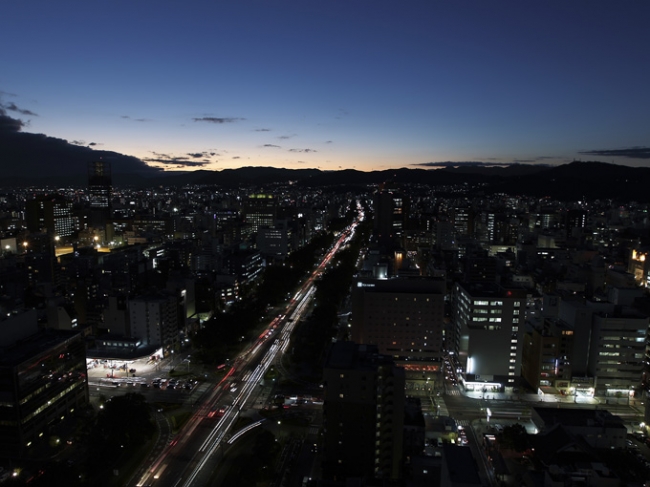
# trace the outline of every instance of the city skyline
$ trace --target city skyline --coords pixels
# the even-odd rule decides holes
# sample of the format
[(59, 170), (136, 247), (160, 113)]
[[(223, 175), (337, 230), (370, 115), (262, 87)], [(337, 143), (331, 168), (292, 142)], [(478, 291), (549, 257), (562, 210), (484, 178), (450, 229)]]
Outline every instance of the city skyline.
[[(650, 6), (639, 3), (616, 5), (609, 2), (523, 4), (511, 1), (492, 4), (481, 2), (354, 2), (196, 2), (190, 7), (172, 2), (35, 2), (5, 6), (6, 20), (0, 39), (5, 46), (0, 61), (7, 69), (0, 76), (0, 130), (36, 133), (67, 140), (71, 144), (125, 154), (164, 170), (218, 170), (246, 166), (374, 170), (474, 161), (497, 164), (526, 163), (562, 164), (579, 159), (646, 167), (650, 154), (647, 86), (650, 80), (646, 26), (650, 16)], [(2, 159), (0, 169), (13, 162)]]

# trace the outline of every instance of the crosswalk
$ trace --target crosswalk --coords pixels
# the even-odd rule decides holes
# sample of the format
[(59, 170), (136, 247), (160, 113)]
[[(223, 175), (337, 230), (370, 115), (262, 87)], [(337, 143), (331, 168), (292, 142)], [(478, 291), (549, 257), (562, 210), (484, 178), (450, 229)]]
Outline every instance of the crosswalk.
[(452, 389), (447, 389), (445, 393), (446, 395), (453, 396), (460, 396), (461, 394), (461, 393), (458, 389), (454, 388)]

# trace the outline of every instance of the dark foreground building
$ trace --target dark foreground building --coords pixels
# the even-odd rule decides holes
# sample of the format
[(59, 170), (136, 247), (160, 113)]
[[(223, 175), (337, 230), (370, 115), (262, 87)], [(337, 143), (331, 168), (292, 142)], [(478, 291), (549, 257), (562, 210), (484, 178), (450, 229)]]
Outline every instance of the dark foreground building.
[(12, 343), (0, 344), (0, 456), (16, 458), (29, 456), (30, 450), (34, 449), (39, 442), (47, 441), (51, 428), (88, 403), (88, 387), (84, 339), (77, 331), (46, 330), (37, 332)]
[(377, 354), (377, 346), (356, 344), (352, 342), (338, 342), (333, 344), (329, 352), (324, 369), (325, 389), (324, 414), (324, 457), (323, 472), (325, 478), (339, 480), (350, 478), (378, 479), (392, 481), (400, 479), (402, 462), (405, 392), (404, 370), (396, 365), (390, 357)]

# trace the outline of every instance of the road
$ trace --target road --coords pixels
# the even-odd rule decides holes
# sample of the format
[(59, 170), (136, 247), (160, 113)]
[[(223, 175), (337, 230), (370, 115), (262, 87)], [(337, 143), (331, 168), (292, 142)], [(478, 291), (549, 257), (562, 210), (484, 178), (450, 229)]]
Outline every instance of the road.
[(165, 449), (138, 472), (129, 486), (154, 485), (158, 487), (187, 487), (208, 485), (213, 472), (223, 457), (223, 452), (241, 415), (249, 412), (259, 402), (260, 386), (265, 373), (274, 361), (287, 350), (294, 327), (309, 308), (315, 292), (315, 280), (322, 273), (339, 250), (345, 247), (354, 234), (355, 229), (365, 216), (360, 212), (357, 218), (338, 238), (287, 305), (285, 312), (274, 319), (257, 339), (234, 362), (228, 372), (219, 383), (204, 392), (195, 406), (195, 412), (179, 434), (171, 440)]

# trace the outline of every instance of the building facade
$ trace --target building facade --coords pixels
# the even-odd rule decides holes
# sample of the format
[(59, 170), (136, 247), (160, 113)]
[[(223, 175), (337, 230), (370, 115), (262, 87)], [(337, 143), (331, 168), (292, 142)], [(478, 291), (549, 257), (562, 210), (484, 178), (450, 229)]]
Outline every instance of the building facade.
[(144, 348), (155, 347), (160, 347), (166, 350), (173, 350), (179, 342), (178, 305), (175, 295), (162, 295), (143, 296), (129, 300), (128, 307), (130, 332), (129, 336), (133, 338), (139, 338)]
[(443, 346), (445, 326), (444, 312), (445, 283), (444, 279), (413, 277), (409, 278), (379, 279), (362, 278), (353, 283), (352, 302), (352, 319), (351, 336), (353, 341), (362, 344), (372, 344), (378, 347), (379, 353), (392, 356), (395, 360), (423, 360), (440, 362), (443, 355)]
[(596, 378), (596, 394), (617, 397), (630, 397), (634, 396), (636, 388), (640, 386), (643, 378), (646, 352), (646, 345), (648, 334), (648, 317), (628, 309), (624, 312), (617, 308), (614, 313), (600, 312), (593, 315), (592, 340), (589, 357), (589, 364), (590, 374)]
[(52, 433), (51, 425), (69, 417), (88, 403), (89, 399), (84, 339), (80, 333), (72, 331), (48, 330), (35, 333), (3, 349), (0, 359), (0, 395), (3, 399), (0, 403), (0, 456), (13, 458), (29, 456), (30, 452), (39, 442), (47, 441)]
[(487, 390), (507, 390), (518, 386), (520, 380), (524, 325), (527, 295), (524, 289), (507, 289), (495, 284), (466, 284), (456, 283), (452, 294), (452, 326), (449, 352), (454, 355), (465, 372), (464, 377), (465, 387), (469, 389), (481, 388)]
[(396, 366), (392, 359), (377, 353), (377, 347), (349, 342), (335, 342), (329, 350), (324, 369), (324, 379), (325, 383), (323, 468), (324, 478), (339, 480), (356, 477), (371, 479), (396, 480), (401, 479), (405, 393), (404, 369)]

